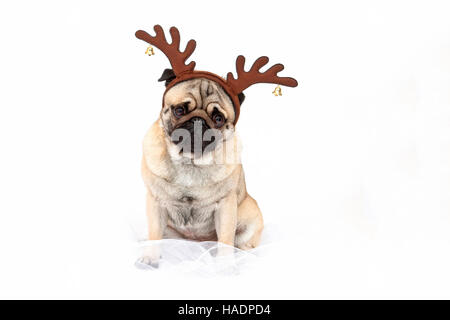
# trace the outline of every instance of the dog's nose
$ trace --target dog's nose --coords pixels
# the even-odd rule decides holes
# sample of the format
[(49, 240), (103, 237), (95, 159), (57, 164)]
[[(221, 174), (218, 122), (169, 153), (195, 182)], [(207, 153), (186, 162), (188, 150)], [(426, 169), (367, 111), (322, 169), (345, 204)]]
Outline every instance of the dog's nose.
[[(188, 151), (195, 154), (199, 154), (206, 150), (207, 146), (215, 147), (216, 143), (216, 137), (214, 136), (205, 138), (205, 134), (210, 127), (205, 119), (198, 116), (194, 116), (183, 123), (178, 129), (183, 129), (189, 133), (190, 137), (185, 137), (185, 133), (179, 135), (177, 134), (173, 137), (177, 137), (173, 141), (177, 144), (184, 143), (181, 145), (184, 150), (190, 150)], [(182, 139), (179, 139), (181, 135)]]
[(200, 125), (204, 126), (206, 125), (206, 121), (203, 118), (199, 117), (194, 117), (190, 119), (191, 122), (195, 124), (195, 123), (202, 124)]
[(182, 126), (184, 127), (192, 132), (193, 132), (193, 130), (197, 131), (201, 130), (204, 134), (204, 131), (210, 128), (205, 119), (204, 119), (200, 117), (194, 117), (185, 122), (186, 123)]

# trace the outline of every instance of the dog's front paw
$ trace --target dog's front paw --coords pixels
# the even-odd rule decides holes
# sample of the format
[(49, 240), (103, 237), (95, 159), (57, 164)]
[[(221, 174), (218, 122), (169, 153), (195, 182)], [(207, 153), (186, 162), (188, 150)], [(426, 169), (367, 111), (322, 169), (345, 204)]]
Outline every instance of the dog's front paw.
[(142, 253), (141, 257), (137, 260), (135, 264), (137, 268), (144, 269), (155, 269), (159, 268), (160, 260), (161, 256), (160, 254), (160, 250), (158, 246), (149, 246), (151, 247), (146, 247)]
[(136, 266), (137, 267), (141, 269), (155, 269), (159, 268), (159, 258), (157, 259), (155, 259), (149, 256), (146, 256), (144, 255), (137, 260), (135, 264)]

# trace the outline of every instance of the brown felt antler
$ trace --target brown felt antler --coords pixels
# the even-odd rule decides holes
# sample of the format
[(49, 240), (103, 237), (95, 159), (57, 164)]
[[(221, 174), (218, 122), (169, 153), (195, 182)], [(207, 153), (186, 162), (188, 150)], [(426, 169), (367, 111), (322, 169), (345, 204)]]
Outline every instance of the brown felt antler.
[(244, 69), (245, 61), (245, 56), (239, 55), (236, 60), (237, 79), (234, 78), (231, 72), (228, 73), (227, 78), (227, 83), (234, 89), (237, 94), (254, 84), (259, 83), (270, 83), (279, 84), (291, 87), (296, 87), (298, 84), (295, 79), (288, 77), (278, 77), (277, 74), (285, 68), (282, 64), (275, 64), (266, 71), (262, 73), (258, 71), (269, 62), (269, 58), (265, 56), (258, 58), (247, 73)]
[(180, 51), (179, 47), (180, 45), (180, 35), (178, 30), (175, 26), (170, 28), (170, 32), (172, 39), (172, 43), (169, 44), (166, 39), (164, 31), (160, 25), (155, 25), (154, 29), (156, 33), (156, 36), (151, 36), (146, 32), (142, 30), (139, 30), (135, 33), (136, 37), (150, 44), (155, 46), (159, 49), (166, 55), (170, 62), (175, 75), (178, 75), (184, 72), (189, 71), (193, 71), (195, 67), (195, 62), (193, 61), (186, 65), (185, 62), (191, 55), (194, 51), (196, 46), (195, 40), (189, 40), (184, 51)]

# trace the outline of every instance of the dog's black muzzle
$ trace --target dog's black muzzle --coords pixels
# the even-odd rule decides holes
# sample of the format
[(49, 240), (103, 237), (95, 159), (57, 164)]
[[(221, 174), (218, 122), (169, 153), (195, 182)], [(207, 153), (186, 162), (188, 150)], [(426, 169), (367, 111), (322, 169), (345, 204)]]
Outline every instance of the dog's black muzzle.
[(189, 152), (195, 154), (201, 154), (206, 151), (210, 151), (214, 149), (216, 144), (216, 139), (214, 135), (204, 134), (211, 128), (203, 118), (199, 117), (193, 117), (180, 125), (173, 131), (172, 136), (172, 141), (181, 147), (181, 152)]

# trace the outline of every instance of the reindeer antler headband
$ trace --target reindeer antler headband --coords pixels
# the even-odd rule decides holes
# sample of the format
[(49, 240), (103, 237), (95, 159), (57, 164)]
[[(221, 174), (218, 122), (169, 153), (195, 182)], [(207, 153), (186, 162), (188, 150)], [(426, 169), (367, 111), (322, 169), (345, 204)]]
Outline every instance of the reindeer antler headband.
[(230, 71), (228, 74), (226, 80), (218, 75), (204, 71), (198, 71), (194, 70), (196, 63), (193, 61), (186, 65), (186, 61), (194, 51), (196, 46), (195, 40), (189, 40), (184, 51), (180, 51), (180, 35), (177, 27), (170, 27), (170, 33), (173, 41), (169, 44), (166, 39), (163, 29), (160, 25), (155, 25), (154, 28), (156, 35), (151, 37), (146, 31), (139, 30), (135, 33), (136, 37), (160, 49), (168, 58), (176, 78), (168, 84), (165, 92), (179, 82), (195, 78), (205, 78), (219, 83), (230, 97), (233, 103), (235, 111), (235, 118), (234, 123), (235, 125), (239, 117), (240, 109), (240, 104), (238, 96), (244, 90), (254, 84), (259, 83), (269, 83), (278, 84), (295, 88), (298, 84), (295, 79), (288, 77), (278, 77), (277, 74), (285, 68), (282, 64), (275, 64), (266, 71), (262, 73), (258, 71), (269, 62), (268, 57), (262, 56), (255, 61), (248, 72), (244, 71), (245, 57), (241, 55), (237, 57), (236, 64), (237, 76), (236, 80)]

